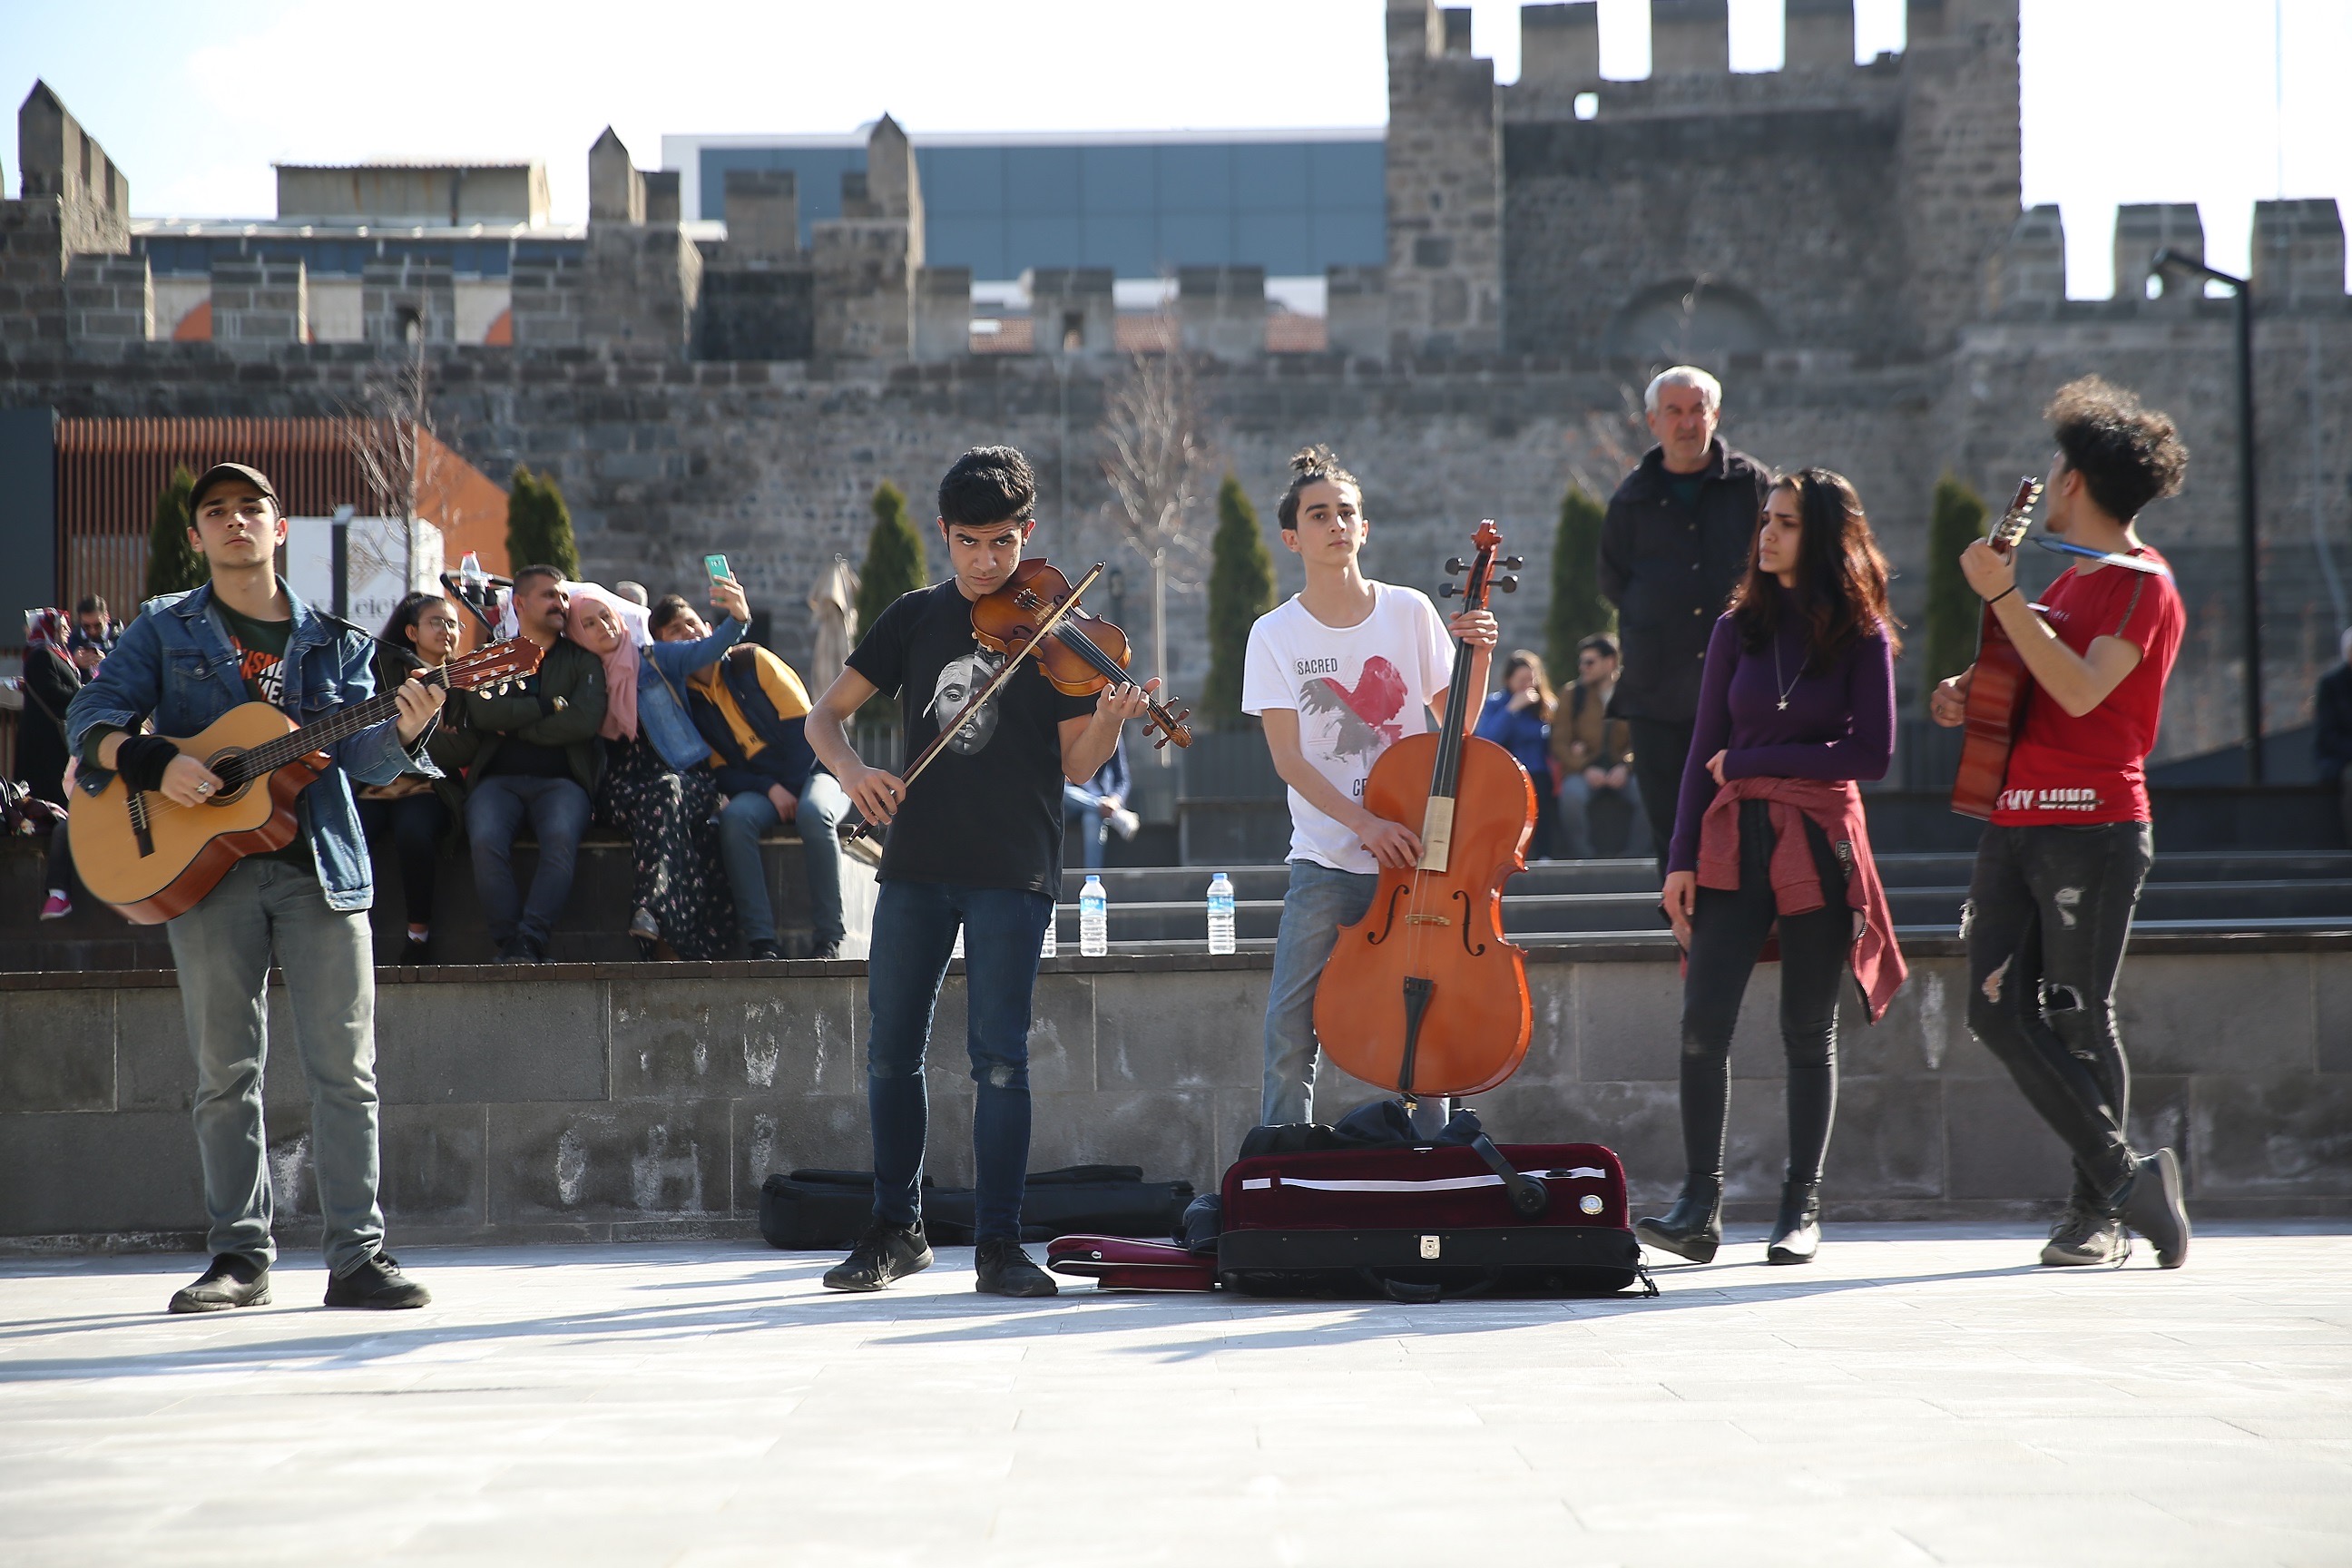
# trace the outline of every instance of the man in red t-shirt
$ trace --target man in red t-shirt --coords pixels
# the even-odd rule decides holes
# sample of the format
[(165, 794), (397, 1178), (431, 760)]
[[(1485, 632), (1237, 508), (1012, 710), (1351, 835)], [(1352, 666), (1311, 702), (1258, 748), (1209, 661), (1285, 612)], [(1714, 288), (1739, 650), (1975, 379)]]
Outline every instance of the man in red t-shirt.
[[(2165, 1268), (2184, 1262), (2190, 1233), (2173, 1150), (2137, 1155), (2127, 1139), (2128, 1068), (2116, 1027), (2114, 992), (2133, 912), (2154, 855), (2145, 766), (2159, 726), (2164, 686), (2181, 641), (2186, 615), (2168, 565), (2136, 536), (2133, 521), (2147, 503), (2179, 491), (2188, 458), (2171, 420), (2095, 376), (2063, 386), (2046, 411), (2058, 446), (2045, 492), (2045, 529), (2067, 545), (2105, 558), (2079, 560), (2034, 604), (2017, 590), (2014, 559), (1979, 540), (1961, 556), (1967, 580), (1992, 608), (2032, 679), (2024, 717), (1990, 826), (1981, 838), (1963, 923), (1969, 961), (1971, 1032), (2007, 1066), (2033, 1108), (2067, 1144), (2074, 1161), (2074, 1192), (2041, 1258), (2050, 1266), (2112, 1264), (2126, 1256), (2126, 1227), (2148, 1238)], [(1947, 727), (1962, 723), (1974, 667), (1936, 689), (1932, 715)]]

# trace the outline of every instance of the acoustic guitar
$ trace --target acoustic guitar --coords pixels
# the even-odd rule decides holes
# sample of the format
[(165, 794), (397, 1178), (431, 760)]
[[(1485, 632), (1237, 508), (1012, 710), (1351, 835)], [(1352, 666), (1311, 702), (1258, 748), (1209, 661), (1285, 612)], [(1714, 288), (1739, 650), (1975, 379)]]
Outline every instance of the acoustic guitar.
[[(1951, 798), (1951, 807), (1957, 814), (1990, 820), (2003, 784), (2008, 761), (2022, 721), (2032, 685), (2022, 658), (1989, 603), (1982, 609), (1979, 648), (1966, 704), (1963, 750)], [(1989, 542), (1999, 552), (2011, 553), (2031, 526), (2032, 511), (2044, 487), (2039, 479), (2022, 479), (2012, 503), (1990, 534)]]
[[(193, 738), (173, 738), (184, 754), (197, 758), (222, 781), (222, 790), (199, 807), (184, 807), (160, 793), (131, 790), (118, 773), (96, 795), (75, 789), (67, 825), (75, 867), (90, 892), (134, 923), (157, 924), (187, 911), (209, 893), (239, 858), (287, 847), (299, 828), (295, 797), (332, 765), (325, 749), (398, 714), (396, 697), (388, 691), (298, 728), (285, 712), (266, 701), (248, 701), (231, 710)], [(421, 682), (459, 691), (508, 685), (536, 671), (541, 651), (526, 638), (514, 638), (415, 676)]]

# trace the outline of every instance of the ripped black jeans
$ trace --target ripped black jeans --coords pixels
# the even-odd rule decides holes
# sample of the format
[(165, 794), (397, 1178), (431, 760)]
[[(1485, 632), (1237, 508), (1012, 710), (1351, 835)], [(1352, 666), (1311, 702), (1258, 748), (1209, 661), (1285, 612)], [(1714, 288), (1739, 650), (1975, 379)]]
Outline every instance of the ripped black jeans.
[(2114, 993), (2134, 911), (2153, 858), (2152, 827), (2146, 822), (1987, 828), (1980, 842), (1963, 922), (1969, 968), (1969, 1025), (1973, 1035), (2006, 1066), (2032, 1107), (2068, 1146), (2075, 1167), (2074, 1200), (2104, 1207), (2133, 1173), (2133, 1156), (2126, 1132), (2130, 1074), (2116, 1026)]

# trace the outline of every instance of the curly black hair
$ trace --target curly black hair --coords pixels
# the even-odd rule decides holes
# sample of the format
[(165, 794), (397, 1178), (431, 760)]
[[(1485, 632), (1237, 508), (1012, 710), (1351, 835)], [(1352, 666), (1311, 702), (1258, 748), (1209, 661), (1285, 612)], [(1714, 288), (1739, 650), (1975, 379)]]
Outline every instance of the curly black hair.
[(1035, 475), (1024, 456), (1011, 446), (971, 447), (954, 463), (940, 483), (938, 497), (941, 526), (961, 526), (976, 529), (1011, 522), (1026, 525), (1033, 521), (1037, 491)]
[(2067, 467), (2082, 475), (2093, 500), (2111, 517), (2128, 524), (2147, 503), (2179, 492), (2189, 456), (2169, 416), (2143, 407), (2134, 394), (2091, 374), (2063, 385), (2044, 411)]
[(1328, 482), (1355, 489), (1361, 503), (1361, 485), (1355, 476), (1341, 466), (1334, 452), (1326, 444), (1317, 443), (1298, 450), (1288, 462), (1294, 477), (1277, 507), (1278, 526), (1285, 531), (1296, 531), (1299, 498), (1304, 489), (1315, 483)]

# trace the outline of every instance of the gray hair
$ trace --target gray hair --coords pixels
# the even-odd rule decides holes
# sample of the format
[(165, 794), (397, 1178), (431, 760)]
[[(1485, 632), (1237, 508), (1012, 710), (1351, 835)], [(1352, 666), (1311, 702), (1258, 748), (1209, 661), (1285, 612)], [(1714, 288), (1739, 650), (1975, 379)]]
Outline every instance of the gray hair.
[(2352, 663), (2352, 626), (2347, 626), (2339, 636), (2339, 648), (2340, 656), (2346, 663)]
[(1648, 384), (1643, 400), (1645, 413), (1656, 413), (1660, 391), (1668, 385), (1685, 385), (1696, 390), (1704, 396), (1710, 411), (1721, 409), (1722, 391), (1719, 381), (1707, 371), (1692, 365), (1683, 364), (1669, 367), (1657, 374)]

